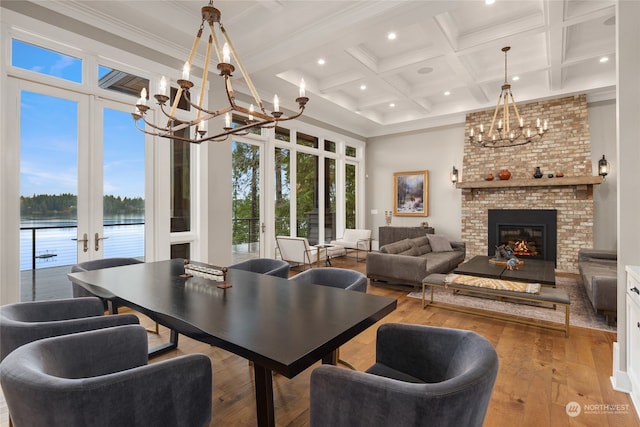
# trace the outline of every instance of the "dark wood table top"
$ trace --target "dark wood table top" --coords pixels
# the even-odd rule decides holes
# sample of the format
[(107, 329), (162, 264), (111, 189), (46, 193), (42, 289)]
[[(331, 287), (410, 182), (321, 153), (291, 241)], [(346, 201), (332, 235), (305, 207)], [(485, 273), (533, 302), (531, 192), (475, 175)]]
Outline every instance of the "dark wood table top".
[(369, 327), (395, 309), (398, 301), (390, 298), (349, 291), (326, 286), (297, 284), (281, 278), (232, 269), (228, 271), (227, 282), (233, 286), (225, 290), (217, 287), (218, 282), (201, 277), (184, 278), (179, 276), (184, 272), (183, 259), (145, 263), (113, 268), (68, 274), (69, 279), (101, 297), (116, 299), (119, 304), (135, 308), (158, 322), (192, 338), (220, 347), (291, 378), (327, 355)]
[(525, 262), (514, 270), (509, 270), (504, 266), (496, 265), (488, 261), (493, 257), (487, 256), (475, 256), (470, 260), (462, 264), (455, 269), (453, 273), (461, 274), (526, 282), (555, 286), (555, 265), (553, 261), (534, 259), (520, 259)]

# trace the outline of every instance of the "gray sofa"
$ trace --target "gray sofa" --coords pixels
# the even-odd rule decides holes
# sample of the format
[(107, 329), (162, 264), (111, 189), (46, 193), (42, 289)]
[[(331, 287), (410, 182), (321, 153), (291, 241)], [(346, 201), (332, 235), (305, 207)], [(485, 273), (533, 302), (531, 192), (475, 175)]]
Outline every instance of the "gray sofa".
[(578, 253), (578, 261), (579, 271), (588, 297), (593, 307), (596, 312), (605, 314), (607, 320), (610, 324), (614, 323), (617, 313), (617, 252), (613, 250), (589, 249), (580, 249)]
[(429, 235), (410, 239), (405, 239), (382, 246), (378, 252), (372, 252), (367, 255), (366, 266), (367, 277), (374, 281), (382, 281), (394, 284), (401, 284), (419, 286), (427, 275), (434, 273), (448, 273), (465, 259), (466, 250), (464, 242), (450, 242), (439, 235)]

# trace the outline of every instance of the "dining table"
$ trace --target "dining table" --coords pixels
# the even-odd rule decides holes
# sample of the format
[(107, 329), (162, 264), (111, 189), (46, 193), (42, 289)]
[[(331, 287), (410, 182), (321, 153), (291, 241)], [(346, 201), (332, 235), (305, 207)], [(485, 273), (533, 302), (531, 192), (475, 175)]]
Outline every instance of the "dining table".
[(69, 280), (81, 286), (93, 294), (107, 300), (112, 307), (125, 306), (138, 311), (171, 330), (169, 342), (150, 352), (150, 356), (176, 348), (179, 334), (224, 349), (253, 362), (255, 382), (257, 426), (275, 426), (272, 374), (276, 372), (291, 379), (317, 362), (336, 364), (338, 348), (395, 310), (398, 302), (392, 298), (314, 284), (302, 284), (278, 277), (241, 270), (223, 268), (181, 259), (174, 259), (68, 274)]

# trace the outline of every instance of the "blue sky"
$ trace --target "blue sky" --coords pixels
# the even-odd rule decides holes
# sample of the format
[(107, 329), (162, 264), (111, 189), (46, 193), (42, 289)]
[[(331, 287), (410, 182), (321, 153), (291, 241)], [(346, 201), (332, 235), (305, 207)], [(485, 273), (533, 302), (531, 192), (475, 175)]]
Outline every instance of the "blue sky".
[[(78, 166), (77, 145), (88, 141), (78, 141), (78, 102), (26, 91), (21, 91), (20, 131), (21, 157), (20, 191), (21, 195), (70, 193), (77, 194)], [(129, 113), (105, 108), (102, 113), (104, 124), (104, 194), (125, 197), (144, 197), (144, 136), (135, 127)], [(71, 57), (14, 40), (12, 44), (12, 64), (21, 68), (79, 83), (82, 77), (82, 61)]]

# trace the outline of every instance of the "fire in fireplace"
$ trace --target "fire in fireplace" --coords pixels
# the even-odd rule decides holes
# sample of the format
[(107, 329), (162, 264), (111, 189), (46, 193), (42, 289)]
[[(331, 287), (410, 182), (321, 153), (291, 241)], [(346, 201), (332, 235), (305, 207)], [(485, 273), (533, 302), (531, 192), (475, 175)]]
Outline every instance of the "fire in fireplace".
[(509, 245), (517, 257), (541, 259), (556, 261), (556, 245), (557, 237), (556, 210), (543, 210), (539, 209), (525, 210), (512, 210), (508, 209), (500, 210), (490, 209), (488, 213), (488, 255), (493, 256), (498, 245)]

